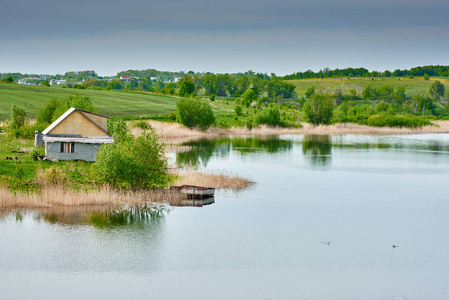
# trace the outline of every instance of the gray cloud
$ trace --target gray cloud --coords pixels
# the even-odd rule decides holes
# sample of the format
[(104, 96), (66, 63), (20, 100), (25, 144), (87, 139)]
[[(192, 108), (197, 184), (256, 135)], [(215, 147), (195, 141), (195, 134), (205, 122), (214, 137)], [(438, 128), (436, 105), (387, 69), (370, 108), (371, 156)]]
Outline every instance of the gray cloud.
[(304, 1), (281, 0), (277, 1), (257, 0), (237, 1), (183, 0), (157, 1), (80, 0), (76, 2), (63, 0), (19, 1), (1, 1), (0, 27), (0, 72), (14, 71), (45, 73), (62, 73), (69, 70), (93, 69), (104, 75), (131, 68), (156, 68), (176, 71), (182, 70), (225, 72), (236, 72), (251, 69), (264, 72), (289, 73), (310, 68), (316, 70), (326, 67), (365, 67), (378, 70), (411, 67), (426, 64), (449, 64), (447, 52), (449, 43), (445, 37), (449, 28), (449, 19), (445, 16), (449, 10), (449, 2), (444, 0), (420, 1), (416, 0), (368, 1), (342, 0), (338, 1), (326, 0)]
[(18, 33), (22, 36), (45, 36), (46, 34), (75, 36), (79, 34), (99, 33), (114, 30), (186, 29), (207, 30), (239, 30), (268, 28), (321, 29), (355, 28), (370, 30), (387, 26), (419, 25), (426, 26), (449, 25), (447, 14), (449, 10), (449, 2), (437, 0), (423, 1), (412, 0), (378, 1), (329, 0), (299, 1), (286, 0), (274, 1), (247, 0), (211, 1), (202, 0), (186, 1), (177, 0), (163, 1), (144, 1), (140, 0), (120, 1), (116, 0), (78, 1), (32, 0), (34, 1), (11, 1), (2, 3), (0, 14), (0, 24), (9, 28), (11, 33)]

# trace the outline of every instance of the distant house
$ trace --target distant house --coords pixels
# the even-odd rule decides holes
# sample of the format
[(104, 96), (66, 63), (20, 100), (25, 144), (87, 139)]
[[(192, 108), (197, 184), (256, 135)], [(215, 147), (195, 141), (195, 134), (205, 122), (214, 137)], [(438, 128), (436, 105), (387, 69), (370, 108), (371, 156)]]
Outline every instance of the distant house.
[(120, 77), (121, 81), (130, 81), (130, 76), (122, 76)]
[[(41, 133), (36, 132), (36, 141), (42, 140), (45, 144), (45, 152), (47, 159), (54, 160), (74, 160), (95, 161), (95, 157), (98, 149), (104, 144), (114, 142), (113, 138), (109, 135), (107, 129), (108, 117), (75, 108), (71, 108), (60, 117)], [(42, 135), (42, 139), (40, 139), (38, 135)]]

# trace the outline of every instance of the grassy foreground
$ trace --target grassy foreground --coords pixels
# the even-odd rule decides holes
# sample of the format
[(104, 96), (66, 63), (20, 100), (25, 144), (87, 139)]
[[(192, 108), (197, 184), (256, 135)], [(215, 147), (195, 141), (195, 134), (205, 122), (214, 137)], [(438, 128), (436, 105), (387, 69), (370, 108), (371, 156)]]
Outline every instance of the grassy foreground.
[(90, 98), (94, 106), (98, 109), (98, 113), (112, 117), (119, 116), (137, 116), (147, 114), (157, 114), (168, 113), (176, 109), (177, 98), (166, 96), (132, 92), (93, 90), (82, 90), (56, 87), (34, 86), (27, 86), (15, 84), (8, 84), (0, 83), (0, 121), (9, 118), (11, 113), (11, 108), (13, 104), (25, 110), (29, 118), (35, 118), (38, 109), (44, 106), (50, 99), (54, 97), (61, 100), (77, 93)]

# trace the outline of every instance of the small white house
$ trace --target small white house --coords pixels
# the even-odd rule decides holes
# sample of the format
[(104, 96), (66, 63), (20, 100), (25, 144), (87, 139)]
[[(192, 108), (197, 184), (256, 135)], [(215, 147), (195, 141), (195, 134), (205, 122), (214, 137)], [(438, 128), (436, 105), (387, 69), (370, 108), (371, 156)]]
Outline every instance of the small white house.
[(109, 134), (107, 130), (108, 117), (75, 108), (71, 108), (60, 117), (41, 133), (35, 133), (42, 135), (45, 146), (45, 152), (47, 159), (54, 160), (74, 160), (95, 161), (95, 157), (98, 149), (104, 144), (114, 142), (113, 138)]

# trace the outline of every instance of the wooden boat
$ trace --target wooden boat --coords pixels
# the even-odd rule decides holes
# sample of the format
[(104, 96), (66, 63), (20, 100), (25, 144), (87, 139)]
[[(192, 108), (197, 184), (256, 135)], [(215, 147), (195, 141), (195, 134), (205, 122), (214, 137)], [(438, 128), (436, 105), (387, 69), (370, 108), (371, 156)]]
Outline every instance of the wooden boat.
[(186, 194), (188, 197), (193, 198), (203, 198), (212, 197), (214, 196), (215, 188), (189, 185), (183, 185), (181, 186), (174, 186), (170, 187), (171, 190), (175, 190), (181, 192), (179, 193)]

